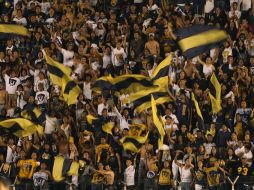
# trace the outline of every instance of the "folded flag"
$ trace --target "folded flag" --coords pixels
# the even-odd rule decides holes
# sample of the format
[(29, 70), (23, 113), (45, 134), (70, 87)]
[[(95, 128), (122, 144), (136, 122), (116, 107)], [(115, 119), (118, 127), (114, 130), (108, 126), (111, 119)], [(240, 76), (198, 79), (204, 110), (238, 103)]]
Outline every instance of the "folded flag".
[(8, 119), (0, 122), (0, 127), (5, 128), (6, 130), (6, 132), (10, 133), (20, 138), (22, 138), (33, 134), (37, 132), (41, 135), (43, 134), (43, 130), (42, 126), (34, 124), (34, 123), (29, 120), (22, 118), (15, 118), (11, 119)]
[(102, 125), (102, 130), (106, 133), (112, 135), (112, 131), (114, 127), (114, 122), (108, 122)]
[(175, 33), (177, 40), (177, 42), (180, 47), (182, 51), (184, 56), (190, 59), (191, 58), (195, 57), (207, 51), (220, 45), (220, 43), (227, 39), (227, 34), (225, 31), (217, 29), (216, 27), (205, 25), (194, 25), (192, 26), (178, 29)]
[(21, 25), (13, 24), (0, 24), (0, 39), (11, 38), (15, 36), (23, 36), (25, 37), (30, 35), (28, 29)]
[(148, 133), (144, 136), (133, 136), (129, 135), (124, 137), (121, 139), (120, 140), (121, 144), (122, 143), (124, 150), (126, 150), (137, 153), (140, 149), (142, 146), (146, 141), (148, 137), (149, 133)]
[(151, 96), (151, 102), (152, 112), (152, 116), (154, 124), (156, 127), (159, 135), (158, 144), (158, 149), (160, 150), (162, 147), (164, 143), (163, 144), (165, 134), (164, 127), (164, 122), (163, 122), (161, 117), (159, 118), (157, 109), (156, 104), (156, 102), (152, 94)]
[(54, 181), (59, 182), (64, 180), (67, 176), (71, 176), (73, 175), (78, 176), (79, 164), (79, 163), (70, 159), (67, 159), (62, 156), (56, 156), (54, 160), (54, 162), (52, 174)]

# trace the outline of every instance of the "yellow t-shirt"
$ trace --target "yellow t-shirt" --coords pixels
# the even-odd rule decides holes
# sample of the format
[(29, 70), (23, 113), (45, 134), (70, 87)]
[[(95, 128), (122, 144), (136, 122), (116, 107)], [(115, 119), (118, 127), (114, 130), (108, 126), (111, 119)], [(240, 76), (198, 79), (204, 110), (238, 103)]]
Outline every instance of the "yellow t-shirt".
[(159, 180), (158, 184), (161, 185), (169, 185), (171, 184), (171, 180), (170, 178), (171, 174), (171, 170), (169, 169), (163, 168), (160, 173), (159, 176)]
[(37, 162), (31, 159), (27, 160), (20, 160), (17, 165), (20, 169), (19, 173), (19, 177), (25, 179), (32, 179), (32, 177), (37, 166), (38, 166)]

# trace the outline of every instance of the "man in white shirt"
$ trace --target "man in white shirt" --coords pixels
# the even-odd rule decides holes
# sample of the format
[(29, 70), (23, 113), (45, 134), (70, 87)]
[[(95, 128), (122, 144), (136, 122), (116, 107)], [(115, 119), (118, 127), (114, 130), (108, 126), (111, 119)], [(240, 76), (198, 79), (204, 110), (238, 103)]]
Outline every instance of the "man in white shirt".
[(92, 99), (92, 95), (91, 82), (91, 77), (90, 75), (86, 75), (85, 80), (83, 84), (83, 93), (85, 97), (85, 98), (90, 100)]
[(98, 104), (97, 111), (98, 115), (102, 115), (102, 111), (105, 109), (108, 109), (109, 105), (108, 105), (103, 97), (102, 96), (101, 102), (102, 103)]
[(36, 92), (35, 100), (37, 101), (37, 105), (40, 105), (47, 104), (47, 102), (49, 98), (49, 93), (46, 91), (45, 91), (42, 83), (40, 83), (38, 87), (39, 87), (39, 90), (40, 91)]
[(232, 5), (232, 9), (229, 13), (229, 17), (230, 19), (239, 20), (241, 16), (241, 11), (238, 10), (238, 6), (237, 2), (234, 2)]
[(207, 143), (205, 143), (203, 144), (205, 148), (205, 152), (209, 155), (211, 154), (212, 147), (217, 145), (214, 143), (213, 142), (213, 136), (210, 134), (208, 134), (207, 137)]
[(8, 163), (12, 163), (16, 153), (16, 147), (14, 143), (14, 139), (13, 138), (9, 138), (7, 148), (6, 162)]
[(72, 67), (74, 64), (73, 60), (74, 58), (74, 51), (72, 51), (73, 47), (73, 43), (69, 43), (67, 46), (67, 49), (64, 49), (59, 46), (58, 43), (55, 43), (55, 44), (57, 48), (63, 55), (63, 63), (65, 66)]
[(242, 2), (242, 0), (230, 0), (230, 7), (232, 7), (233, 3), (237, 3), (238, 6), (237, 7), (238, 10), (240, 10), (240, 6)]
[(120, 130), (129, 129), (129, 125), (128, 120), (129, 114), (128, 109), (124, 109), (123, 111), (123, 115), (121, 115), (116, 107), (114, 107), (114, 112), (116, 115), (119, 121), (120, 125)]
[(124, 65), (125, 60), (127, 56), (123, 47), (121, 47), (121, 42), (117, 42), (116, 46), (117, 47), (113, 49), (112, 54), (112, 62), (115, 67), (117, 68), (121, 67), (120, 68)]
[(164, 114), (163, 118), (165, 121), (166, 116), (170, 116), (173, 120), (173, 121), (175, 124), (179, 124), (179, 122), (175, 114), (172, 113), (171, 109), (167, 108), (165, 111), (165, 116)]
[(46, 119), (44, 133), (47, 135), (49, 135), (53, 133), (58, 127), (58, 122), (57, 118), (56, 118), (54, 113), (52, 112), (51, 111), (50, 115), (46, 115)]
[(132, 164), (132, 162), (129, 158), (127, 161), (126, 159), (126, 165), (127, 167), (124, 172), (124, 181), (126, 186), (126, 190), (132, 190), (134, 188), (135, 182), (135, 168)]
[(245, 149), (242, 141), (238, 140), (238, 144), (236, 149), (235, 150), (235, 155), (238, 157), (242, 157), (242, 156), (244, 153)]
[(16, 104), (16, 92), (17, 88), (20, 83), (20, 79), (16, 77), (16, 75), (15, 71), (11, 71), (10, 77), (5, 71), (2, 72), (6, 73), (4, 75), (5, 85), (7, 93), (7, 97), (8, 107), (12, 107), (12, 105)]
[(16, 17), (12, 20), (18, 24), (25, 26), (27, 25), (27, 20), (24, 16), (23, 18), (22, 12), (23, 11), (19, 9), (18, 8), (17, 13)]
[(12, 71), (10, 76), (7, 74), (4, 75), (5, 84), (7, 93), (10, 95), (14, 95), (16, 93), (17, 87), (20, 83), (20, 79), (15, 76), (15, 72), (13, 71)]
[(169, 131), (174, 131), (179, 130), (177, 125), (173, 122), (173, 118), (167, 115), (165, 118), (166, 120), (164, 130), (166, 131), (171, 130)]
[(249, 168), (252, 164), (253, 154), (251, 150), (251, 143), (250, 145), (249, 143), (245, 145), (244, 148), (244, 153), (242, 157), (245, 157), (247, 159), (247, 163), (249, 166)]

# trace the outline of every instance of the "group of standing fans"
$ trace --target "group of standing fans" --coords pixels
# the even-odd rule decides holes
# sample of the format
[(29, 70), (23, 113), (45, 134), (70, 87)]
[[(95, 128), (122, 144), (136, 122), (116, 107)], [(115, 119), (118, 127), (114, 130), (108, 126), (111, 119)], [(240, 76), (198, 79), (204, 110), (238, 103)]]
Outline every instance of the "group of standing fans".
[[(217, 190), (230, 190), (235, 179), (239, 176), (235, 184), (235, 189), (246, 189), (254, 184), (253, 156), (254, 120), (254, 0), (246, 0), (98, 0), (0, 0), (0, 22), (20, 24), (26, 27), (31, 33), (30, 37), (7, 38), (0, 41), (0, 120), (20, 117), (22, 110), (32, 107), (38, 107), (46, 118), (41, 124), (44, 128), (44, 137), (36, 134), (23, 138), (18, 138), (5, 131), (0, 130), (0, 188), (9, 185), (2, 178), (6, 177), (19, 190), (63, 190), (67, 189), (80, 190), (112, 190), (116, 189), (139, 190), (161, 190), (181, 187), (182, 190), (200, 190), (204, 189)], [(169, 72), (169, 93), (173, 101), (158, 106), (163, 118), (165, 134), (164, 144), (161, 150), (158, 149), (158, 133), (154, 125), (150, 108), (140, 113), (135, 112), (131, 102), (124, 101), (128, 94), (122, 94), (117, 101), (112, 101), (112, 97), (106, 97), (92, 90), (93, 84), (99, 77), (129, 74), (140, 74), (151, 77), (153, 71), (169, 53), (174, 53)], [(227, 32), (229, 37), (223, 44), (192, 59), (184, 58), (172, 35), (175, 29), (186, 27), (195, 24), (215, 26)], [(50, 81), (47, 65), (43, 53), (43, 48), (55, 60), (72, 69), (72, 79), (76, 81), (83, 90), (74, 105), (68, 106), (61, 96), (61, 89)], [(148, 138), (137, 153), (124, 150), (119, 140), (133, 130), (130, 124), (144, 124), (149, 132)], [(54, 180), (54, 161), (57, 154), (79, 162), (79, 175), (66, 176), (61, 182)], [(222, 110), (216, 114), (212, 112), (211, 102), (204, 86), (205, 81), (209, 80), (212, 74), (216, 75), (221, 86), (221, 102)], [(195, 95), (203, 116), (204, 126), (200, 127), (195, 108), (191, 103), (191, 92)], [(99, 125), (111, 121), (116, 123), (111, 135), (104, 133)], [(98, 118), (100, 124), (87, 121), (88, 115)]]

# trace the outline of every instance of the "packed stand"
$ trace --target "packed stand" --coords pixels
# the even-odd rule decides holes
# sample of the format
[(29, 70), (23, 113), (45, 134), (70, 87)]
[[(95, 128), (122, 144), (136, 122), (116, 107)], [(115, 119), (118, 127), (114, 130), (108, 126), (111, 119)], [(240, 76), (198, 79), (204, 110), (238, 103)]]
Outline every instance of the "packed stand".
[[(0, 134), (0, 175), (8, 177), (18, 190), (43, 190), (60, 189), (95, 190), (132, 189), (159, 190), (180, 187), (184, 190), (195, 189), (227, 190), (232, 188), (228, 176), (233, 182), (238, 175), (237, 189), (244, 189), (254, 181), (253, 161), (254, 115), (254, 0), (195, 0), (178, 4), (173, 0), (60, 0), (26, 0), (18, 1), (0, 0), (0, 23), (15, 23), (27, 27), (32, 35), (27, 38), (18, 37), (0, 41), (0, 68), (1, 72), (0, 95), (1, 120), (20, 117), (22, 110), (35, 106), (47, 117), (43, 124), (45, 136), (35, 135), (20, 139), (2, 130)], [(91, 90), (93, 85), (99, 77), (111, 75), (116, 76), (127, 74), (141, 74), (149, 77), (158, 64), (172, 51), (174, 55), (169, 72), (170, 81), (168, 85), (170, 94), (174, 101), (159, 106), (158, 110), (163, 116), (165, 135), (163, 149), (158, 151), (158, 133), (152, 119), (151, 108), (138, 114), (134, 110), (131, 103), (124, 100), (128, 94), (121, 95), (115, 104), (110, 95), (106, 97)], [(175, 42), (173, 34), (175, 29), (195, 24), (210, 25), (226, 30), (229, 36), (222, 46), (217, 47), (198, 57), (187, 60), (183, 57)], [(72, 69), (72, 79), (76, 81), (83, 90), (74, 105), (68, 106), (60, 96), (61, 92), (59, 86), (52, 85), (43, 53), (43, 49), (55, 60)], [(119, 140), (132, 131), (131, 124), (144, 124), (149, 132), (148, 138), (137, 154), (124, 150)], [(53, 179), (54, 167), (54, 158), (57, 154), (79, 162), (79, 176), (72, 175), (59, 182)], [(214, 72), (221, 85), (222, 110), (216, 114), (212, 113), (211, 102), (204, 85)], [(203, 116), (204, 126), (200, 126), (195, 108), (191, 104), (191, 92), (195, 94)], [(109, 121), (116, 123), (111, 136), (103, 132), (100, 125)], [(100, 124), (87, 123), (88, 114), (98, 118)]]

